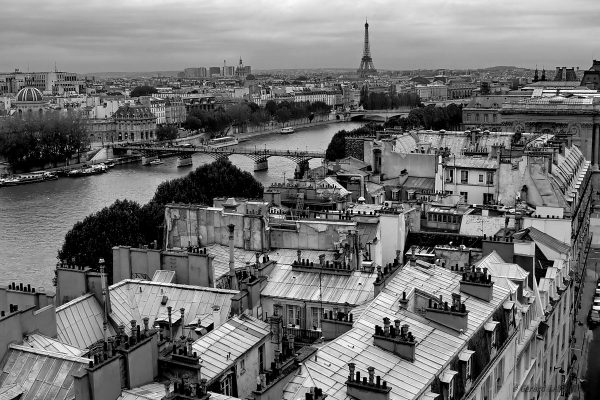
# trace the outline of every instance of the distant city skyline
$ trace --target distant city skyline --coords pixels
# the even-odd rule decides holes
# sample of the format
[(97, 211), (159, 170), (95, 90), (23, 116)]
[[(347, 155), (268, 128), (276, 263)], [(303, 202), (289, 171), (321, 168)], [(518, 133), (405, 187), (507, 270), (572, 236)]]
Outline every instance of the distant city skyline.
[(250, 3), (233, 1), (153, 0), (125, 0), (119, 3), (90, 0), (84, 2), (24, 0), (3, 4), (0, 19), (4, 33), (0, 38), (0, 72), (16, 69), (35, 71), (53, 70), (55, 65), (61, 70), (83, 73), (110, 71), (171, 71), (198, 66), (221, 66), (225, 59), (228, 65), (236, 65), (240, 57), (255, 70), (274, 69), (357, 68), (361, 60), (365, 17), (369, 20), (370, 45), (374, 65), (378, 70), (476, 68), (505, 65), (552, 70), (557, 66), (588, 68), (593, 58), (600, 59), (600, 47), (590, 39), (600, 35), (600, 28), (595, 20), (600, 11), (600, 3), (587, 0), (560, 1), (556, 0), (510, 1), (494, 3), (473, 0), (401, 2), (383, 0), (355, 3), (338, 1), (259, 1)]

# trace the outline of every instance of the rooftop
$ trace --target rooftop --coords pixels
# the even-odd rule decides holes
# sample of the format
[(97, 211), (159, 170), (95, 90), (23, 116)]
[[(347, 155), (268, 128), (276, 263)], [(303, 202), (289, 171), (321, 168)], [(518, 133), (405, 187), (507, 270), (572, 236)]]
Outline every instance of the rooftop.
[[(59, 341), (80, 349), (85, 349), (104, 337), (103, 330), (103, 310), (102, 306), (96, 299), (93, 294), (88, 293), (60, 306), (56, 308), (57, 333)], [(111, 336), (115, 334), (114, 330), (109, 323), (107, 335)]]
[[(443, 268), (432, 265), (428, 268), (405, 266), (400, 273), (395, 276), (362, 314), (356, 319), (352, 329), (335, 340), (326, 344), (318, 350), (316, 360), (311, 358), (305, 362), (306, 370), (304, 379), (293, 380), (289, 387), (296, 389), (292, 392), (286, 389), (284, 399), (294, 400), (304, 388), (317, 385), (322, 388), (328, 399), (349, 399), (346, 393), (346, 382), (348, 375), (348, 362), (356, 363), (356, 371), (366, 371), (367, 367), (374, 366), (377, 374), (391, 386), (390, 399), (417, 399), (429, 391), (434, 378), (439, 377), (452, 359), (467, 347), (467, 343), (474, 333), (490, 320), (493, 314), (509, 296), (509, 291), (501, 287), (494, 287), (491, 302), (486, 302), (462, 293), (463, 303), (470, 312), (466, 331), (460, 333), (426, 319), (418, 312), (398, 307), (399, 296), (414, 289), (418, 289), (434, 296), (442, 295), (449, 300), (452, 293), (458, 293), (461, 276)], [(415, 352), (415, 361), (411, 362), (374, 345), (373, 334), (375, 325), (380, 324), (384, 317), (401, 320), (401, 324), (408, 324), (417, 341)]]
[(348, 303), (353, 306), (361, 304), (373, 298), (374, 294), (373, 284), (377, 276), (376, 272), (369, 273), (358, 271), (354, 271), (348, 275), (328, 274), (326, 270), (320, 274), (318, 268), (313, 272), (294, 270), (290, 265), (282, 265), (273, 271), (266, 286), (261, 292), (261, 296), (292, 299), (298, 301), (322, 302), (332, 304), (341, 304)]
[(212, 314), (213, 305), (220, 306), (222, 321), (229, 315), (232, 297), (239, 292), (232, 290), (218, 289), (178, 284), (126, 279), (110, 287), (111, 304), (112, 310), (111, 317), (119, 325), (129, 326), (131, 320), (142, 321), (143, 317), (148, 317), (150, 326), (161, 320), (166, 320), (167, 314), (167, 307), (171, 306), (174, 314), (178, 319), (180, 309), (185, 307), (185, 314), (184, 318), (188, 321), (198, 316)]
[(203, 361), (202, 366), (202, 377), (207, 379), (209, 383), (224, 371), (232, 366), (236, 361), (240, 357), (266, 338), (271, 334), (270, 325), (253, 317), (245, 315), (240, 315), (230, 319), (216, 329), (203, 336), (194, 342), (192, 346), (194, 350)]
[(60, 353), (41, 350), (25, 346), (10, 344), (8, 352), (0, 364), (0, 399), (43, 399), (62, 400), (73, 399), (75, 395), (73, 381), (73, 373), (81, 370), (88, 365), (90, 359), (65, 355)]

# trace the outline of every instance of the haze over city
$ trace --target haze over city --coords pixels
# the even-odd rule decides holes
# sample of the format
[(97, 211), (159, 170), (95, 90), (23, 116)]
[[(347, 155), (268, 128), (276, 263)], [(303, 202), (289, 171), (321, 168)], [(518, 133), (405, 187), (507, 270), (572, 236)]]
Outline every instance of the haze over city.
[(369, 19), (372, 56), (377, 69), (472, 68), (502, 65), (551, 68), (569, 61), (570, 65), (585, 67), (599, 49), (585, 39), (600, 34), (596, 18), (600, 11), (600, 3), (586, 0), (562, 1), (523, 1), (485, 2), (465, 0), (451, 1), (363, 1), (359, 3), (340, 1), (271, 1), (239, 2), (235, 1), (131, 0), (109, 3), (97, 0), (82, 2), (25, 0), (3, 3), (0, 19), (4, 31), (11, 33), (0, 38), (1, 59), (0, 70), (9, 71), (15, 68), (32, 71), (53, 69), (56, 61), (59, 69), (80, 72), (117, 71), (177, 70), (190, 65), (221, 65), (224, 59), (233, 66), (240, 56), (256, 69), (296, 68), (357, 68), (362, 52), (364, 19)]

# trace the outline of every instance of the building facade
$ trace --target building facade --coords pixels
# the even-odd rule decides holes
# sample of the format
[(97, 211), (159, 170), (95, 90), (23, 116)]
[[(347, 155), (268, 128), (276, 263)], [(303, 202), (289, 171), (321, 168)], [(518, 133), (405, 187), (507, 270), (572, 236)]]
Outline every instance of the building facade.
[(113, 116), (115, 124), (115, 137), (117, 141), (138, 141), (153, 140), (155, 136), (156, 126), (156, 118), (149, 107), (137, 104), (133, 105), (126, 104), (118, 109)]

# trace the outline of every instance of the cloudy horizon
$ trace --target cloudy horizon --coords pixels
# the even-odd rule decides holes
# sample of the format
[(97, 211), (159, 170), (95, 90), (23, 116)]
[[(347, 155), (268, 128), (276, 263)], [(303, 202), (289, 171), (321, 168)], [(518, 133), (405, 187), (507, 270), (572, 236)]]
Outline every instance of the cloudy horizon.
[(362, 54), (364, 22), (368, 17), (372, 59), (376, 68), (393, 70), (451, 68), (477, 68), (505, 65), (552, 70), (557, 66), (589, 68), (593, 59), (600, 57), (598, 45), (587, 39), (600, 35), (600, 29), (595, 20), (600, 11), (600, 3), (588, 0), (483, 2), (476, 0), (434, 1), (397, 1), (385, 0), (363, 1), (352, 4), (340, 1), (276, 1), (190, 0), (123, 0), (119, 4), (96, 0), (81, 2), (70, 0), (23, 0), (3, 4), (0, 20), (4, 34), (0, 38), (0, 71), (41, 71), (55, 69), (82, 73), (117, 71), (171, 71), (200, 66), (236, 65), (240, 57), (254, 69), (358, 68)]

